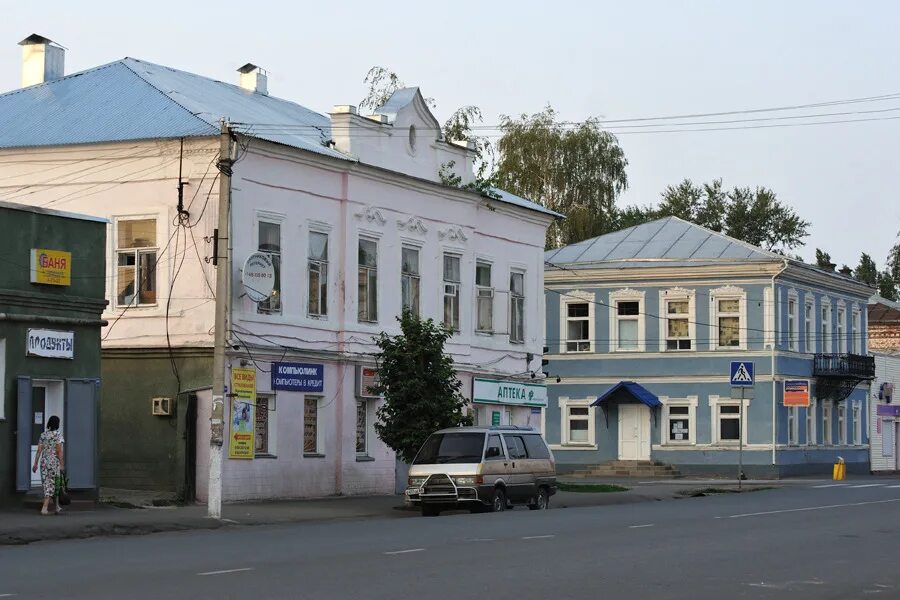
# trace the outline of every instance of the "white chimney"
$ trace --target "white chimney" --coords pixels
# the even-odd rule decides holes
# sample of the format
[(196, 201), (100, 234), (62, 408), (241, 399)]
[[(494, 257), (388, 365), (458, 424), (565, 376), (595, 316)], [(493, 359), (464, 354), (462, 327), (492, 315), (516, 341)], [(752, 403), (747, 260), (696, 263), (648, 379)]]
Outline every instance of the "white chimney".
[(58, 79), (64, 76), (64, 67), (65, 49), (49, 39), (37, 34), (33, 34), (18, 43), (22, 48), (22, 87), (27, 87)]
[(265, 70), (251, 63), (248, 63), (238, 69), (240, 76), (240, 87), (246, 90), (264, 95), (268, 95), (267, 84), (267, 75)]

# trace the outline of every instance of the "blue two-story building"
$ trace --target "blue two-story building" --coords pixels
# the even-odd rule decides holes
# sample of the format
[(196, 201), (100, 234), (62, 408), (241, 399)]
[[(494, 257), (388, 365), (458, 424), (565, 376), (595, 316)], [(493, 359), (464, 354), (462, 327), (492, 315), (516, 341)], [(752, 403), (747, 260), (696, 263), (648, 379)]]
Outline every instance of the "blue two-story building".
[[(829, 472), (837, 456), (844, 458), (850, 472), (868, 470), (868, 382), (874, 375), (874, 360), (866, 354), (866, 306), (872, 289), (851, 278), (793, 260), (671, 216), (547, 252), (545, 258), (548, 407), (543, 417), (543, 431), (554, 452), (560, 473), (608, 463), (654, 461), (673, 466), (683, 473), (736, 475), (739, 455), (748, 478)], [(753, 362), (754, 385), (741, 396), (732, 390), (731, 361)]]

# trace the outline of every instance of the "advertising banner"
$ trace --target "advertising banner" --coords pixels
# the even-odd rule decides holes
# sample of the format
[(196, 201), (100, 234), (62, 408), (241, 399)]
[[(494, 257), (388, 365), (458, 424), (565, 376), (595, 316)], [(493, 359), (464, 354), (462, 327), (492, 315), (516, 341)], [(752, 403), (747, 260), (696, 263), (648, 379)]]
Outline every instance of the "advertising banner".
[(229, 458), (236, 459), (254, 459), (254, 426), (255, 422), (254, 411), (256, 400), (256, 369), (232, 368), (232, 389), (229, 447)]
[(316, 393), (324, 393), (324, 365), (320, 364), (273, 362), (271, 370), (271, 390)]
[(810, 400), (809, 380), (784, 380), (784, 390), (783, 405), (789, 407), (808, 407)]
[(477, 403), (500, 404), (540, 407), (547, 407), (547, 390), (546, 385), (489, 379), (475, 378), (473, 382), (473, 401)]
[(31, 282), (39, 284), (65, 286), (69, 286), (71, 282), (71, 252), (45, 249), (31, 249)]

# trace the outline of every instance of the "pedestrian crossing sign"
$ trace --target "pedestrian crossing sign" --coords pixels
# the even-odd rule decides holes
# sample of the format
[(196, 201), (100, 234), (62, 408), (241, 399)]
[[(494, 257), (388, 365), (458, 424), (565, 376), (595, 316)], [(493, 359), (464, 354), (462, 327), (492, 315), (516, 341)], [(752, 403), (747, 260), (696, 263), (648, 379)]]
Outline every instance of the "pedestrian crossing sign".
[(749, 361), (732, 361), (730, 364), (730, 382), (732, 386), (741, 387), (752, 387), (754, 384), (754, 363)]

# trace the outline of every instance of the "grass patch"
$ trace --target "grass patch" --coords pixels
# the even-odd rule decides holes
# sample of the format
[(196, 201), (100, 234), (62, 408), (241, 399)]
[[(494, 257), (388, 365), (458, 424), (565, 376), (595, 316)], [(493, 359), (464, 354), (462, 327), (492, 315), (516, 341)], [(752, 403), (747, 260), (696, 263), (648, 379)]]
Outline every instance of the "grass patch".
[(590, 493), (604, 493), (628, 491), (628, 488), (616, 485), (608, 484), (580, 484), (558, 483), (558, 487), (559, 491)]

